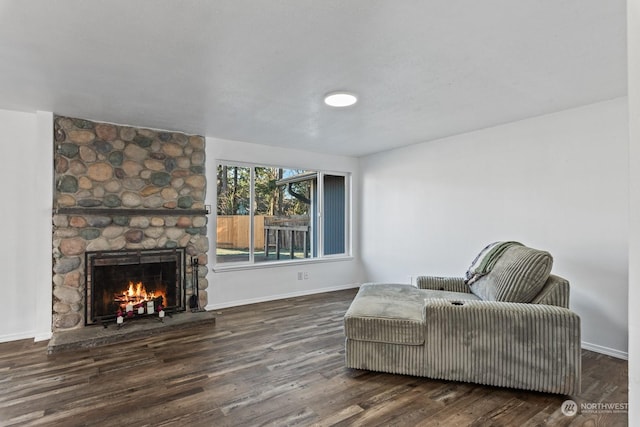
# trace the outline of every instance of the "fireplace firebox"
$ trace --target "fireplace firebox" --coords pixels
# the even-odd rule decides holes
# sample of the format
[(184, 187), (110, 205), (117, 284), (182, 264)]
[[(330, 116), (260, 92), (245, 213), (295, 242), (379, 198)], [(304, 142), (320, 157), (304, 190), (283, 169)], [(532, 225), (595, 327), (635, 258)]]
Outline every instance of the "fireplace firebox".
[(138, 318), (158, 311), (159, 306), (169, 313), (185, 310), (185, 286), (186, 282), (185, 269), (185, 248), (172, 248), (166, 249), (104, 251), (85, 252), (85, 284), (86, 288), (85, 325), (106, 324), (116, 319), (118, 312), (123, 316)]

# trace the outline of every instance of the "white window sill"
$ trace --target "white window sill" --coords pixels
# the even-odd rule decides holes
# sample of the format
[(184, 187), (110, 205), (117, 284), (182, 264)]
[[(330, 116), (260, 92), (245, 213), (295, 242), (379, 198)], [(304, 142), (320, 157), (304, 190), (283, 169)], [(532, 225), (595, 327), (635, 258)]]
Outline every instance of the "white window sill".
[(293, 260), (274, 261), (250, 264), (246, 263), (240, 263), (218, 264), (215, 265), (210, 269), (214, 272), (219, 273), (231, 271), (250, 270), (268, 268), (272, 268), (287, 267), (299, 265), (310, 264), (326, 263), (347, 261), (351, 261), (355, 258), (350, 255), (339, 255), (335, 256), (328, 256), (320, 258), (312, 258)]

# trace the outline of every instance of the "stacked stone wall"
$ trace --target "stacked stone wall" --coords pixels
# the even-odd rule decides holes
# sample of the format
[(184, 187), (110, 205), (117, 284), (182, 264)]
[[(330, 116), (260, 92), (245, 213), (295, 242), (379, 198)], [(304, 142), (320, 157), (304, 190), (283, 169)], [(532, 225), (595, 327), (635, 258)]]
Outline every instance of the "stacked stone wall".
[[(200, 136), (115, 125), (65, 117), (56, 117), (54, 124), (55, 195), (53, 221), (53, 330), (73, 329), (84, 325), (85, 284), (85, 251), (169, 248), (184, 247), (188, 256), (199, 258), (199, 293), (201, 306), (206, 306), (208, 285), (206, 277), (208, 257), (207, 218), (204, 212), (204, 202), (206, 186), (204, 138)], [(189, 264), (186, 277), (191, 278)]]

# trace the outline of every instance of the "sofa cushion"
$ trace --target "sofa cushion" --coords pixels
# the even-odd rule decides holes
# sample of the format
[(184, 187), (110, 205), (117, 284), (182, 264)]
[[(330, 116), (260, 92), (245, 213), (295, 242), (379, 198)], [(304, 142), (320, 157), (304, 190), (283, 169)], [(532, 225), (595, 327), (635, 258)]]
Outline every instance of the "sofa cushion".
[(410, 285), (396, 284), (363, 284), (347, 312), (344, 319), (345, 333), (348, 339), (398, 344), (420, 345), (424, 343), (424, 312), (423, 307), (424, 295), (422, 291)]
[(420, 345), (424, 343), (424, 299), (441, 298), (454, 301), (467, 300), (480, 300), (475, 294), (418, 289), (410, 285), (398, 284), (363, 284), (345, 315), (345, 333), (347, 338), (358, 340), (397, 344)]
[(488, 274), (480, 278), (469, 287), (472, 292), (483, 300), (495, 301), (529, 303), (540, 292), (549, 276), (553, 262), (551, 255), (547, 252), (534, 249), (523, 246), (511, 246), (503, 253)]

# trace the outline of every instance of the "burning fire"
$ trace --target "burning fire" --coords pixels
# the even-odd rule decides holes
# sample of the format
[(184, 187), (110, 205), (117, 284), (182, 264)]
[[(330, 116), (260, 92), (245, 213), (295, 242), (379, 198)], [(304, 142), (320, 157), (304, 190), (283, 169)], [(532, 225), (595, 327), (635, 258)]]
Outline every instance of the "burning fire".
[(120, 294), (116, 296), (115, 300), (121, 304), (119, 305), (123, 308), (128, 304), (136, 305), (150, 301), (154, 301), (161, 297), (163, 302), (166, 303), (166, 294), (161, 291), (147, 291), (143, 283), (142, 282), (134, 283), (130, 281), (128, 288)]

